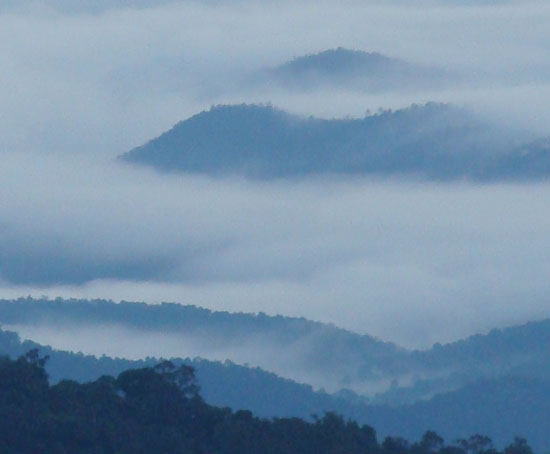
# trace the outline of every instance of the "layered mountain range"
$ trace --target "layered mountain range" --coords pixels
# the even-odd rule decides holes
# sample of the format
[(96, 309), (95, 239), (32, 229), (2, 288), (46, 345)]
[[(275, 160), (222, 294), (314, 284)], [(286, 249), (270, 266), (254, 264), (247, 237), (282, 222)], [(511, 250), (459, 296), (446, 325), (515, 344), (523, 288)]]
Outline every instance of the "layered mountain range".
[[(485, 433), (500, 443), (508, 442), (511, 434), (526, 436), (541, 453), (550, 441), (538, 422), (550, 409), (550, 362), (547, 355), (550, 344), (550, 320), (535, 322), (470, 337), (461, 341), (421, 351), (411, 351), (373, 338), (304, 319), (213, 312), (195, 307), (170, 304), (151, 306), (141, 303), (114, 303), (105, 301), (20, 299), (0, 301), (0, 321), (3, 326), (40, 336), (48, 326), (58, 331), (93, 330), (124, 343), (124, 336), (131, 332), (134, 342), (159, 331), (180, 340), (172, 354), (159, 356), (178, 358), (196, 368), (204, 396), (211, 404), (249, 409), (262, 416), (309, 416), (332, 410), (377, 428), (381, 434), (398, 434), (415, 439), (430, 428), (450, 439), (476, 432)], [(114, 359), (107, 356), (96, 357), (60, 351), (31, 342), (21, 342), (15, 333), (2, 332), (1, 353), (17, 356), (32, 348), (39, 348), (51, 357), (48, 368), (52, 381), (69, 378), (85, 381), (94, 379), (104, 374), (115, 374), (127, 368), (154, 364), (158, 359), (147, 357), (140, 360)], [(320, 389), (314, 378), (331, 376), (339, 384), (329, 393)], [(382, 381), (386, 385), (376, 393), (373, 385), (381, 386)], [(163, 344), (157, 340), (157, 351), (163, 351)], [(370, 393), (359, 391), (369, 383)], [(211, 359), (200, 359), (198, 353), (209, 355)], [(256, 354), (250, 349), (252, 343), (258, 346)], [(225, 350), (214, 348), (224, 342)], [(281, 358), (289, 357), (282, 368)], [(240, 361), (226, 361), (230, 356)]]
[(286, 89), (295, 90), (311, 90), (333, 88), (371, 92), (400, 91), (426, 89), (435, 90), (457, 82), (461, 79), (455, 74), (435, 67), (414, 63), (397, 58), (392, 58), (376, 52), (367, 52), (339, 47), (311, 54), (303, 55), (281, 64), (264, 70), (256, 75), (255, 83), (266, 85), (274, 84)]

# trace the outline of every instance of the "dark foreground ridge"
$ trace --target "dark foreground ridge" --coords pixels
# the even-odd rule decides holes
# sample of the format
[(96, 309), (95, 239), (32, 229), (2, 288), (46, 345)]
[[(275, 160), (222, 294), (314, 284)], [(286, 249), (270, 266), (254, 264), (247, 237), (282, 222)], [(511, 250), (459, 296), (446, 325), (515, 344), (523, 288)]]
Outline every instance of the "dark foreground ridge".
[[(550, 410), (550, 319), (474, 336), (448, 345), (437, 345), (428, 350), (412, 352), (343, 330), (302, 319), (246, 314), (218, 313), (195, 307), (170, 304), (151, 306), (144, 304), (99, 301), (18, 299), (13, 301), (0, 301), (0, 322), (11, 326), (48, 327), (77, 333), (80, 327), (104, 329), (109, 325), (115, 336), (117, 326), (123, 326), (139, 337), (155, 331), (182, 336), (181, 351), (173, 353), (176, 366), (183, 364), (193, 367), (201, 384), (201, 395), (209, 405), (248, 410), (261, 417), (299, 417), (308, 420), (311, 415), (332, 411), (363, 424), (374, 426), (380, 437), (397, 434), (412, 440), (418, 439), (429, 428), (450, 441), (470, 434), (480, 432), (490, 436), (500, 449), (510, 441), (510, 434), (522, 434), (538, 452), (545, 453), (550, 444), (546, 421)], [(45, 366), (53, 384), (67, 378), (86, 383), (105, 375), (117, 375), (127, 369), (150, 367), (158, 363), (158, 359), (131, 360), (104, 356), (98, 357), (56, 350), (28, 341), (22, 342), (15, 333), (0, 330), (0, 353), (16, 358), (34, 348), (51, 358)], [(390, 388), (380, 394), (363, 396), (359, 388), (352, 392), (350, 377), (368, 379), (374, 366)], [(348, 380), (333, 395), (319, 390), (319, 385), (303, 378), (302, 370), (310, 369), (320, 377), (332, 374)], [(228, 353), (203, 359), (194, 357), (201, 354), (193, 348), (186, 348), (184, 339), (191, 339), (194, 345), (209, 346), (204, 353), (224, 341), (229, 348)], [(238, 346), (254, 344), (269, 350), (269, 354), (247, 356), (239, 355)], [(288, 357), (297, 350), (301, 351), (285, 368), (276, 370), (272, 361)]]
[(216, 106), (179, 123), (159, 137), (123, 155), (125, 161), (150, 166), (162, 171), (198, 173), (216, 176), (235, 175), (264, 179), (330, 174), (389, 176), (393, 175), (440, 180), (467, 179), (482, 181), (539, 179), (550, 176), (550, 154), (545, 140), (524, 144), (527, 139), (525, 134), (504, 129), (488, 123), (464, 109), (442, 104), (431, 103), (395, 111), (385, 111), (359, 119), (324, 119), (296, 116), (267, 105), (234, 105)]
[[(374, 428), (348, 421), (331, 412), (310, 422), (297, 418), (260, 419), (248, 411), (234, 411), (206, 404), (200, 396), (193, 369), (184, 365), (177, 367), (169, 361), (162, 362), (153, 367), (127, 370), (116, 377), (104, 376), (93, 382), (81, 384), (67, 379), (51, 387), (44, 368), (47, 358), (41, 358), (35, 349), (13, 361), (6, 357), (0, 359), (0, 451), (7, 454), (66, 453), (94, 454), (111, 453), (151, 454), (176, 453), (248, 453), (381, 454), (498, 454), (489, 438), (479, 435), (457, 441), (456, 445), (446, 446), (443, 439), (431, 431), (426, 432), (418, 443), (410, 443), (401, 438), (388, 437), (379, 445)], [(525, 439), (517, 438), (504, 450), (502, 454), (529, 454), (533, 452)]]

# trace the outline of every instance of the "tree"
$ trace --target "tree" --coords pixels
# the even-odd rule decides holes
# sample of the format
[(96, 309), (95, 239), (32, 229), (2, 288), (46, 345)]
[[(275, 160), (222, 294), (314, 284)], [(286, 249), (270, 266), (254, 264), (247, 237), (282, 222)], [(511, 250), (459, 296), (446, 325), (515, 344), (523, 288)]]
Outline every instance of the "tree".
[(514, 442), (504, 449), (504, 454), (533, 454), (531, 447), (527, 443), (526, 439), (519, 437), (515, 437)]
[(193, 367), (183, 364), (177, 367), (170, 360), (164, 360), (154, 367), (154, 371), (158, 373), (168, 381), (178, 386), (185, 396), (189, 398), (197, 397), (200, 389), (196, 382), (195, 371)]
[(419, 447), (422, 453), (434, 453), (439, 451), (443, 447), (444, 443), (444, 439), (435, 432), (433, 431), (426, 431), (423, 436), (419, 444)]
[(401, 437), (386, 437), (383, 442), (381, 447), (384, 454), (404, 454), (409, 451), (410, 447), (409, 442)]
[(482, 454), (492, 452), (493, 448), (492, 440), (488, 437), (480, 434), (476, 434), (471, 436), (467, 439), (462, 439), (458, 440), (459, 446), (462, 447), (465, 452), (469, 454)]

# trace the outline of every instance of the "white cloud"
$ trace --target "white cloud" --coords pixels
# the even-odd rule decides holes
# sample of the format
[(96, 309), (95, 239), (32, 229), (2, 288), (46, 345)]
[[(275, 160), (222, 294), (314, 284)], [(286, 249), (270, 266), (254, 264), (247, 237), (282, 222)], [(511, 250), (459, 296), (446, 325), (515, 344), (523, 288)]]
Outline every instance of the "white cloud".
[[(432, 184), (398, 181), (374, 181), (366, 179), (316, 179), (263, 183), (184, 176), (163, 176), (133, 168), (64, 162), (52, 159), (11, 156), (0, 170), (1, 268), (5, 277), (20, 286), (5, 285), (4, 294), (87, 296), (150, 301), (172, 300), (216, 309), (258, 311), (311, 317), (408, 345), (423, 345), (452, 339), (492, 327), (550, 315), (544, 305), (550, 290), (547, 278), (550, 262), (545, 249), (550, 223), (546, 208), (550, 200), (550, 185), (504, 185)], [(86, 280), (85, 286), (73, 285)]]
[[(327, 116), (362, 115), (367, 108), (396, 107), (431, 100), (465, 103), (494, 118), (545, 133), (548, 122), (548, 27), (550, 7), (543, 2), (506, 2), (463, 5), (434, 2), (349, 2), (180, 2), (145, 8), (118, 8), (74, 15), (48, 9), (18, 9), (0, 14), (0, 95), (4, 106), (0, 115), (0, 260), (4, 279), (19, 280), (20, 285), (3, 284), (5, 296), (23, 293), (179, 301), (217, 308), (303, 315), (413, 346), (447, 340), (495, 326), (549, 315), (543, 304), (549, 295), (547, 242), (549, 189), (547, 185), (506, 186), (440, 185), (398, 181), (322, 180), (265, 184), (192, 177), (161, 177), (147, 171), (118, 167), (110, 158), (157, 135), (178, 121), (217, 102), (268, 101), (298, 113)], [(340, 90), (292, 95), (278, 90), (259, 93), (241, 88), (238, 81), (251, 71), (300, 55), (342, 45), (436, 65), (465, 73), (471, 82), (442, 92), (375, 95)], [(46, 282), (68, 281), (50, 288)]]

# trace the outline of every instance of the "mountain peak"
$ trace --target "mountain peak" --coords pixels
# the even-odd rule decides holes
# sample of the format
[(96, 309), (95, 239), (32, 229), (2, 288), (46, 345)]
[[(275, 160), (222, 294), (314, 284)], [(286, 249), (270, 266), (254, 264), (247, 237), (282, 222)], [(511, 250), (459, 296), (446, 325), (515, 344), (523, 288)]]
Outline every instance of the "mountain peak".
[(477, 175), (482, 157), (493, 150), (502, 148), (504, 135), (491, 133), (491, 126), (480, 120), (466, 110), (447, 105), (431, 103), (394, 111), (388, 111), (358, 119), (324, 119), (296, 116), (269, 105), (256, 105), (244, 104), (228, 106), (216, 106), (179, 123), (161, 136), (123, 155), (125, 161), (152, 166), (163, 171), (200, 173), (214, 175), (242, 175), (255, 178), (274, 178), (318, 174), (399, 174), (422, 175), (439, 179)]
[(374, 69), (379, 65), (398, 61), (382, 55), (376, 52), (367, 52), (356, 50), (347, 49), (339, 46), (338, 48), (325, 50), (315, 54), (310, 54), (295, 58), (289, 62), (279, 66), (280, 70), (288, 70), (296, 72), (311, 71), (343, 73), (360, 70), (370, 69)]

